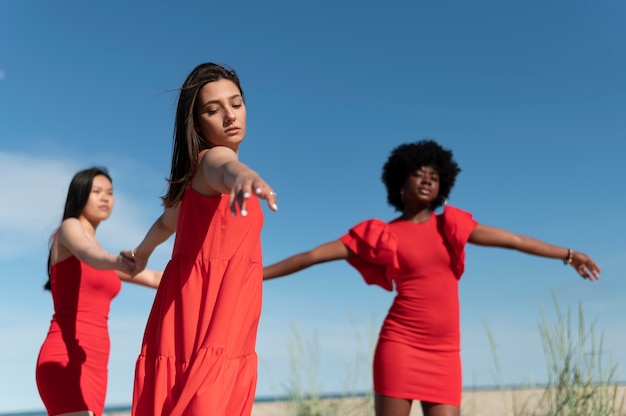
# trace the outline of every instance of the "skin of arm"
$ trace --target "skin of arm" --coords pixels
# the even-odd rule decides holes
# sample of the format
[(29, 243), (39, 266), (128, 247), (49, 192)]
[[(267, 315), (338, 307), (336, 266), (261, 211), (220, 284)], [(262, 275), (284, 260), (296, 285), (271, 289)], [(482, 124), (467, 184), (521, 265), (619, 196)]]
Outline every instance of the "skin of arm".
[(118, 275), (122, 281), (128, 282), (152, 288), (158, 288), (162, 277), (163, 272), (149, 269), (146, 269), (141, 272), (135, 275), (134, 277), (129, 274), (117, 271), (116, 271)]
[[(175, 206), (170, 208), (165, 208), (163, 212), (150, 228), (142, 241), (134, 250), (125, 250), (121, 252), (122, 256), (134, 263), (134, 270), (130, 274), (133, 278), (140, 275), (145, 268), (148, 262), (150, 256), (156, 247), (168, 239), (176, 230), (177, 220), (180, 203)], [(156, 287), (150, 284), (146, 284), (147, 286)], [(138, 284), (145, 284), (140, 282)], [(148, 280), (152, 280), (150, 277)]]
[[(559, 259), (563, 260), (567, 258), (569, 253), (568, 249), (547, 243), (541, 241), (527, 236), (515, 234), (505, 230), (480, 224), (477, 225), (469, 238), (470, 243), (483, 246), (498, 247), (512, 249), (529, 254), (543, 257)], [(584, 253), (573, 251), (571, 264), (582, 277), (593, 281), (600, 278), (600, 269), (594, 261)]]
[(347, 259), (355, 255), (344, 243), (339, 240), (335, 240), (321, 245), (309, 251), (299, 253), (274, 264), (264, 267), (263, 272), (263, 279), (267, 280), (291, 274), (317, 264), (336, 260)]
[[(215, 196), (226, 193), (230, 193), (231, 212), (236, 213), (235, 205), (239, 203), (241, 216), (246, 216), (245, 201), (251, 194), (252, 190), (260, 197), (268, 200), (271, 209), (276, 210), (276, 195), (256, 172), (237, 160), (237, 155), (231, 148), (221, 146), (216, 147), (206, 150), (200, 159), (200, 164), (193, 178), (191, 184), (194, 190), (205, 196)], [(123, 256), (130, 260), (134, 260), (136, 273), (139, 273), (145, 269), (149, 257), (156, 247), (168, 239), (176, 230), (178, 213), (180, 206), (180, 201), (175, 207), (165, 208), (163, 213), (153, 224), (140, 244), (133, 250), (122, 251)]]
[(58, 247), (67, 249), (72, 254), (82, 262), (96, 269), (105, 270), (113, 270), (128, 273), (132, 270), (132, 265), (125, 261), (122, 256), (116, 256), (103, 249), (94, 236), (88, 234), (79, 220), (75, 218), (68, 218), (62, 222), (57, 235)]
[(230, 193), (230, 203), (232, 214), (236, 215), (236, 208), (238, 204), (242, 216), (247, 215), (245, 200), (253, 193), (263, 199), (267, 200), (269, 206), (273, 211), (277, 211), (276, 195), (265, 181), (253, 170), (239, 160), (234, 150), (224, 146), (216, 146), (207, 150), (201, 158), (199, 168), (192, 181), (192, 187), (201, 194), (211, 196)]
[[(191, 185), (194, 190), (205, 196), (216, 196), (222, 194), (230, 193), (230, 203), (232, 214), (236, 215), (236, 204), (240, 207), (239, 213), (243, 216), (247, 215), (245, 200), (251, 195), (252, 191), (259, 197), (267, 200), (271, 210), (277, 210), (276, 195), (262, 178), (254, 171), (238, 160), (236, 152), (226, 146), (216, 146), (205, 151), (200, 157), (200, 164), (192, 179)], [(129, 261), (134, 262), (135, 270), (132, 275), (137, 276), (145, 269), (149, 257), (156, 247), (168, 239), (176, 230), (178, 214), (180, 206), (180, 202), (173, 207), (164, 209), (163, 213), (153, 224), (140, 244), (133, 250), (123, 250), (122, 255)]]

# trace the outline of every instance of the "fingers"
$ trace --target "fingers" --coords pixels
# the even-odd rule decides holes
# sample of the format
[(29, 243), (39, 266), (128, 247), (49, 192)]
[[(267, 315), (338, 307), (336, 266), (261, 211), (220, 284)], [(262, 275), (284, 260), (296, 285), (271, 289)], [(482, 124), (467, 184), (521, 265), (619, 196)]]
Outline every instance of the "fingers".
[(234, 188), (231, 192), (229, 201), (232, 215), (235, 216), (237, 215), (237, 207), (239, 207), (239, 212), (242, 217), (247, 216), (247, 212), (246, 201), (250, 196), (250, 192), (245, 190), (237, 191)]
[(131, 250), (124, 250), (120, 251), (120, 258), (121, 262), (126, 269), (124, 271), (133, 277), (145, 269), (148, 259), (141, 256), (137, 255), (136, 248)]
[(576, 253), (583, 257), (577, 261), (571, 263), (576, 270), (580, 276), (591, 281), (599, 280), (601, 270), (593, 260), (589, 257), (581, 253)]
[(120, 255), (126, 260), (133, 263), (134, 265), (135, 257), (135, 250), (133, 249), (131, 250), (124, 250), (120, 251)]
[(123, 252), (122, 251), (118, 257), (117, 256), (117, 261), (120, 266), (119, 268), (121, 271), (126, 273), (132, 276), (135, 272), (136, 268), (135, 260), (134, 259), (129, 257), (129, 255)]
[(600, 279), (600, 269), (590, 258), (589, 261), (587, 265), (586, 266), (586, 270), (588, 278), (593, 281), (596, 280)]
[(261, 198), (266, 200), (268, 203), (269, 208), (274, 211), (278, 210), (277, 200), (277, 196), (275, 192), (268, 187), (267, 188), (264, 192), (262, 188), (257, 188), (256, 191), (257, 196)]
[(239, 214), (243, 217), (247, 216), (248, 212), (246, 202), (250, 197), (254, 193), (258, 198), (265, 199), (268, 203), (269, 208), (273, 211), (277, 211), (278, 207), (277, 202), (277, 194), (264, 182), (259, 178), (255, 181), (251, 181), (248, 183), (233, 187), (230, 196), (229, 201), (232, 215), (237, 215), (237, 211), (239, 210)]

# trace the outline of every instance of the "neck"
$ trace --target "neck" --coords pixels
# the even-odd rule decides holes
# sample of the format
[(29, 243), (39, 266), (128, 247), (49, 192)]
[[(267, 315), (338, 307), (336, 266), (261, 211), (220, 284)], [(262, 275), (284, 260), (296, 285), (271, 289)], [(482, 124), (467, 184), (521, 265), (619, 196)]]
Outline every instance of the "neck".
[(92, 235), (90, 236), (95, 236), (95, 232), (97, 227), (99, 224), (99, 222), (92, 222), (81, 216), (80, 218), (80, 222), (81, 222), (87, 234)]
[(422, 223), (427, 221), (431, 218), (432, 214), (432, 210), (428, 207), (423, 207), (411, 209), (406, 206), (404, 212), (401, 218), (402, 220), (417, 223)]

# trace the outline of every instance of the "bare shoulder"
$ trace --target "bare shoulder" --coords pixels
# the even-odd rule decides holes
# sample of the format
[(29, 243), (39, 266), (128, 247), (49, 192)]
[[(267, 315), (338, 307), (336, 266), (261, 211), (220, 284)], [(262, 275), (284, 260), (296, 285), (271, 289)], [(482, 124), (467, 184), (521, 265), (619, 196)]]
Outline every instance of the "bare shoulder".
[(69, 233), (73, 233), (81, 231), (84, 231), (83, 225), (81, 223), (77, 218), (66, 218), (61, 224), (58, 230), (58, 234), (61, 235)]
[(64, 260), (75, 253), (71, 247), (75, 247), (76, 243), (84, 240), (85, 233), (82, 223), (76, 218), (68, 218), (63, 221), (58, 229), (52, 244), (52, 255), (51, 259), (53, 264)]

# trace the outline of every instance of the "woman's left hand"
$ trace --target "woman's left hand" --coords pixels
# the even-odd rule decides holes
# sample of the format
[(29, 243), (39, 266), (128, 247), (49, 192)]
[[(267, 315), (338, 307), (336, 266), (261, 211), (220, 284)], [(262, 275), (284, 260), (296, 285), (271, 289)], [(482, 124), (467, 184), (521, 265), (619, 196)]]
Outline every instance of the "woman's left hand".
[(601, 270), (597, 264), (587, 255), (583, 253), (574, 251), (572, 254), (570, 265), (578, 272), (578, 274), (584, 278), (594, 281), (599, 279)]

